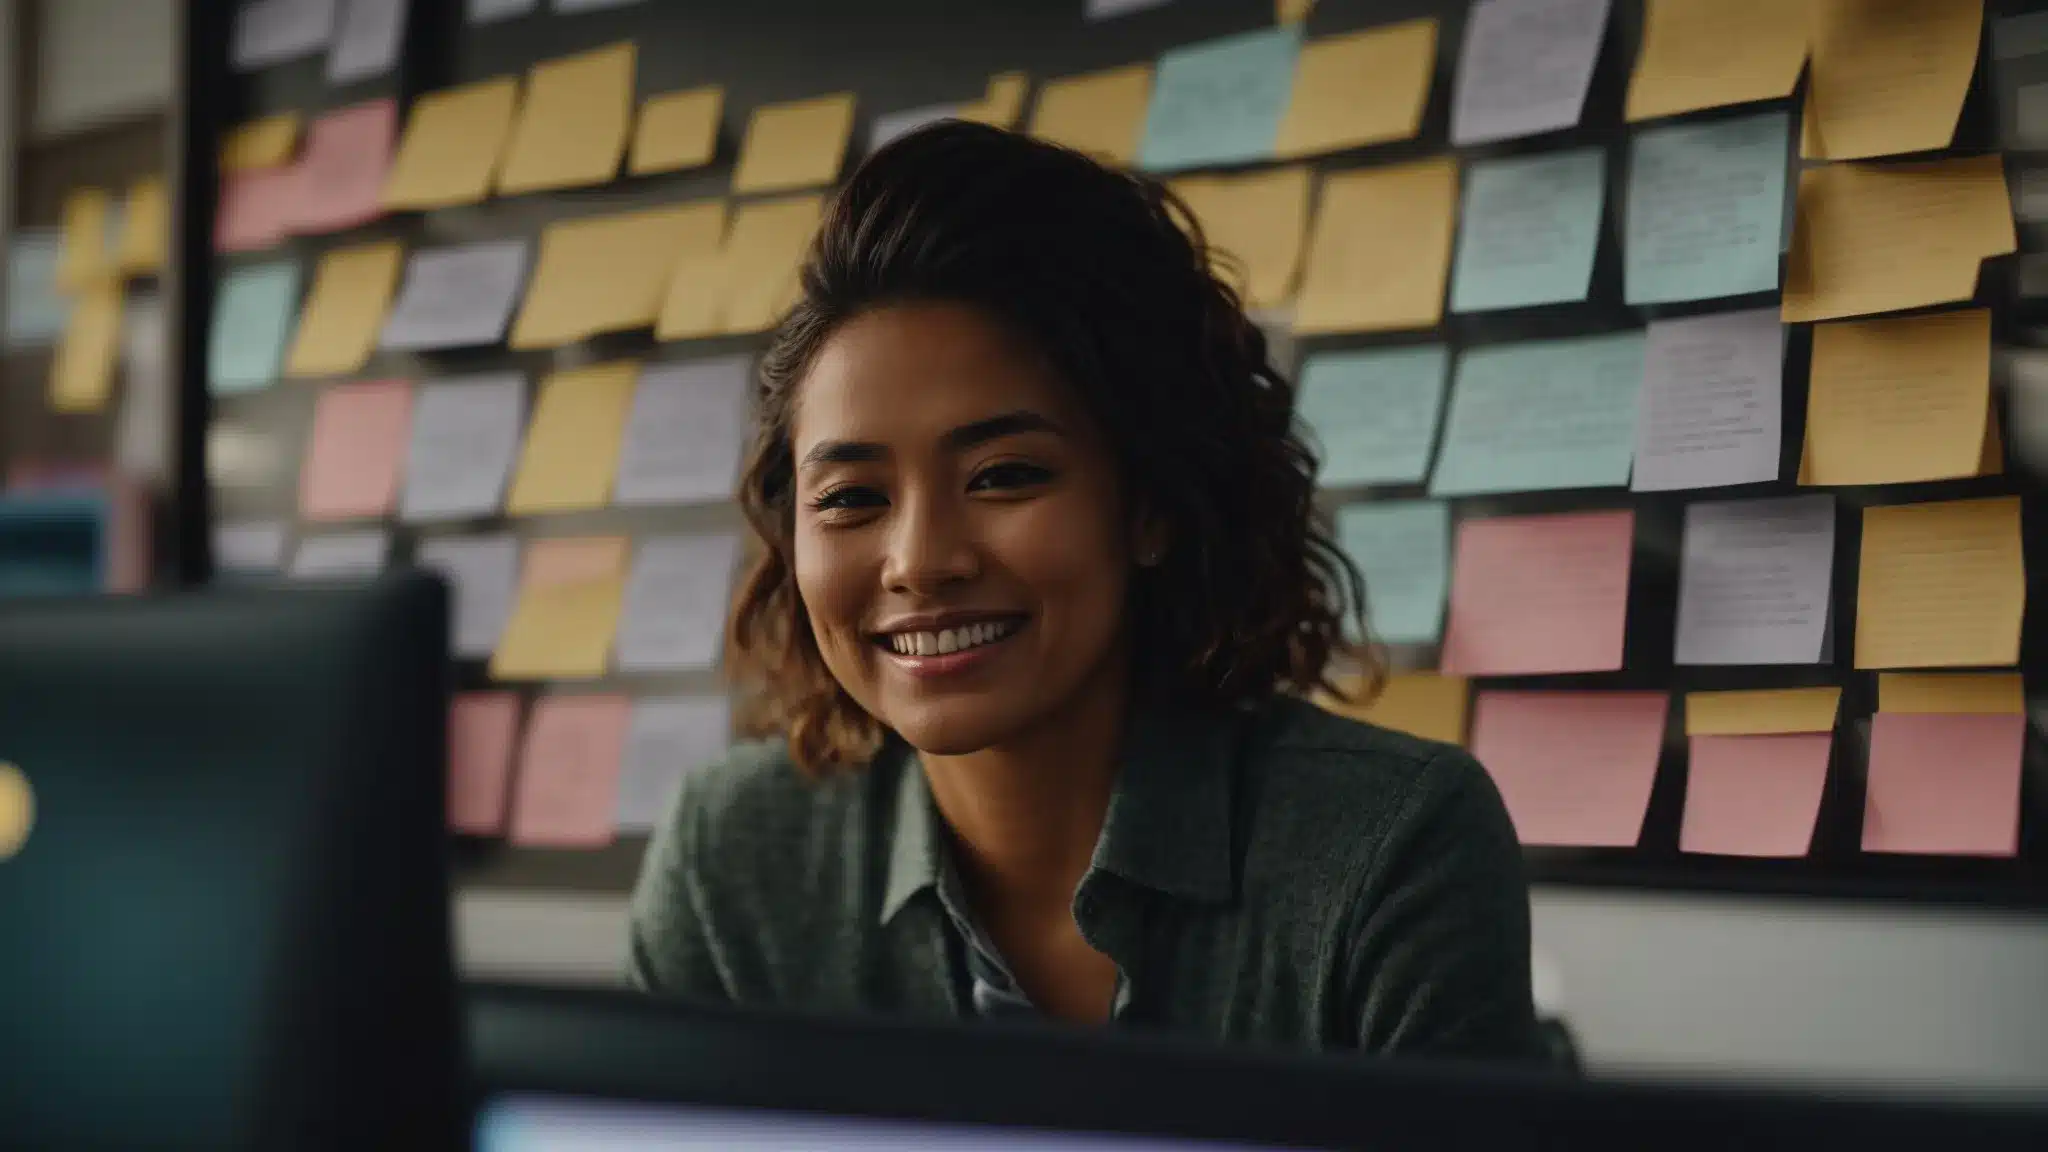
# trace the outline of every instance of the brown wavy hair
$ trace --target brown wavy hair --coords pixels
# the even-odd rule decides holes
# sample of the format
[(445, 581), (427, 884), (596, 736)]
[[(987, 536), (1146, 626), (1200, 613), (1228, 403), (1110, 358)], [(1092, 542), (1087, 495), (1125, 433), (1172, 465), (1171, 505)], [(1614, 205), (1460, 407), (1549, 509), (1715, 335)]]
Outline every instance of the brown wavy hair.
[(1329, 674), (1335, 657), (1377, 674), (1377, 659), (1364, 638), (1364, 586), (1360, 573), (1335, 544), (1314, 499), (1316, 458), (1294, 417), (1294, 387), (1269, 364), (1267, 340), (1213, 264), (1192, 213), (1156, 181), (1113, 171), (1078, 153), (989, 127), (950, 121), (899, 138), (863, 163), (834, 200), (801, 268), (799, 301), (779, 326), (759, 368), (753, 399), (755, 433), (737, 496), (760, 546), (735, 596), (727, 628), (725, 669), (756, 729), (785, 735), (794, 761), (813, 775), (860, 767), (888, 733), (836, 683), (821, 659), (792, 567), (794, 462), (790, 431), (797, 392), (820, 347), (842, 324), (865, 311), (903, 302), (944, 301), (978, 307), (1022, 337), (1076, 390), (1112, 448), (1126, 501), (1164, 526), (1164, 562), (1135, 572), (1127, 611), (1138, 701), (1172, 707), (1221, 708), (1287, 691), (1347, 693)]

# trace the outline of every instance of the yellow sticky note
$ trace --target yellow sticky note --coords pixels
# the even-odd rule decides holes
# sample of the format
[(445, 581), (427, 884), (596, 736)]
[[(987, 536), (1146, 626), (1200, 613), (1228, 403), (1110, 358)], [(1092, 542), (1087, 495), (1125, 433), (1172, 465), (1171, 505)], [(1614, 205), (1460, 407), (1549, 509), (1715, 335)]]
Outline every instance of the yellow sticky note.
[(724, 299), (727, 261), (723, 250), (686, 254), (679, 260), (666, 292), (656, 326), (656, 338), (663, 341), (707, 338), (719, 334)]
[(221, 144), (220, 167), (224, 173), (279, 167), (291, 162), (299, 137), (302, 123), (299, 113), (291, 110), (237, 126), (226, 133)]
[(649, 210), (556, 222), (543, 230), (538, 261), (510, 339), (514, 349), (553, 348), (603, 334), (653, 326), (680, 258), (687, 252), (717, 252), (725, 224), (725, 202), (712, 200)]
[(167, 189), (163, 176), (152, 176), (137, 181), (129, 188), (122, 216), (120, 241), (116, 261), (120, 271), (127, 274), (154, 274), (162, 270), (167, 256), (169, 233), (169, 213)]
[(846, 154), (854, 117), (855, 95), (849, 91), (810, 99), (764, 106), (753, 110), (733, 177), (733, 190), (741, 194), (786, 191), (829, 184), (837, 179)]
[(2022, 675), (2017, 673), (1951, 674), (1924, 674), (1880, 673), (1878, 711), (1892, 713), (1946, 714), (2024, 714), (2026, 710)]
[(507, 504), (508, 514), (516, 515), (587, 510), (604, 507), (609, 499), (624, 431), (639, 373), (637, 361), (617, 361), (555, 372), (543, 381)]
[(1220, 272), (1233, 282), (1249, 308), (1268, 308), (1284, 303), (1291, 295), (1298, 277), (1307, 227), (1311, 175), (1306, 166), (1297, 165), (1240, 176), (1201, 176), (1184, 178), (1171, 184), (1200, 224)]
[(1301, 48), (1290, 102), (1280, 126), (1275, 151), (1280, 158), (1306, 157), (1370, 145), (1413, 138), (1419, 130), (1435, 74), (1438, 22), (1432, 18), (1412, 20), (1366, 31), (1312, 40)]
[(664, 173), (708, 165), (715, 157), (724, 97), (723, 86), (707, 86), (652, 96), (641, 107), (630, 150), (629, 171), (636, 175)]
[(1022, 72), (1007, 72), (992, 75), (987, 83), (984, 96), (979, 100), (963, 106), (957, 112), (955, 118), (1008, 130), (1014, 128), (1021, 117), (1024, 99), (1028, 88), (1028, 75)]
[(74, 302), (53, 359), (49, 381), (49, 402), (52, 409), (64, 413), (85, 413), (103, 411), (111, 391), (113, 372), (120, 340), (123, 305), (122, 287), (118, 281), (102, 280), (83, 290)]
[(1325, 178), (1296, 311), (1294, 331), (1304, 334), (1421, 329), (1441, 322), (1458, 195), (1458, 167), (1455, 158), (1440, 157), (1411, 163), (1345, 172)]
[(632, 116), (636, 46), (626, 41), (587, 52), (539, 63), (529, 71), (526, 94), (498, 176), (497, 192), (508, 195), (608, 183), (616, 176), (627, 145)]
[(488, 195), (511, 129), (518, 93), (517, 80), (500, 78), (427, 94), (414, 101), (383, 192), (383, 206), (392, 210), (422, 210), (480, 203)]
[(76, 292), (114, 276), (116, 269), (109, 247), (111, 200), (106, 190), (97, 188), (80, 188), (68, 193), (63, 203), (61, 248), (56, 278), (59, 289), (68, 292)]
[(2017, 663), (2026, 593), (2019, 496), (1866, 508), (1864, 514), (1856, 631), (1855, 665), (1860, 668), (2007, 666)]
[(1917, 482), (1982, 475), (1993, 422), (1990, 388), (1990, 312), (1982, 308), (1959, 311), (1817, 325), (1814, 329), (1807, 433), (1798, 482), (1815, 485), (1856, 485)]
[(322, 257), (299, 322), (287, 363), (287, 375), (294, 377), (340, 376), (360, 371), (374, 350), (393, 296), (405, 255), (398, 241), (385, 241), (330, 250)]
[(1722, 106), (1790, 97), (1807, 60), (1810, 37), (1808, 0), (1648, 0), (1641, 45), (1626, 97), (1626, 119), (1633, 122)]
[(742, 205), (735, 211), (723, 254), (721, 284), (725, 296), (720, 311), (720, 332), (733, 336), (770, 330), (798, 299), (798, 276), (805, 252), (822, 219), (826, 200), (817, 194)]
[(1983, 0), (1814, 0), (1808, 114), (1812, 130), (1802, 135), (1802, 157), (1813, 159), (1845, 160), (1941, 149), (1950, 145), (1976, 65), (1983, 21)]
[(1085, 153), (1113, 166), (1128, 167), (1134, 162), (1141, 139), (1153, 81), (1153, 66), (1147, 62), (1048, 82), (1040, 90), (1029, 126), (1029, 135)]
[(1685, 697), (1686, 734), (1690, 736), (1785, 734), (1831, 731), (1835, 725), (1841, 692), (1838, 686), (1788, 689), (1690, 692)]
[(488, 668), (494, 679), (595, 678), (605, 673), (623, 605), (627, 543), (622, 537), (536, 539), (529, 546), (519, 594)]
[(1992, 154), (1922, 163), (1835, 164), (1806, 168), (1800, 175), (1794, 239), (1787, 260), (1781, 315), (1788, 322), (1812, 322), (1972, 299), (1983, 259), (2015, 251), (2016, 240), (2001, 156)]
[[(1387, 676), (1379, 695), (1369, 703), (1362, 704), (1320, 693), (1315, 702), (1328, 710), (1344, 716), (1445, 743), (1462, 745), (1465, 738), (1469, 694), (1467, 682), (1463, 677), (1447, 676), (1432, 672), (1408, 672)], [(1363, 677), (1348, 677), (1340, 685), (1356, 693), (1363, 690)]]

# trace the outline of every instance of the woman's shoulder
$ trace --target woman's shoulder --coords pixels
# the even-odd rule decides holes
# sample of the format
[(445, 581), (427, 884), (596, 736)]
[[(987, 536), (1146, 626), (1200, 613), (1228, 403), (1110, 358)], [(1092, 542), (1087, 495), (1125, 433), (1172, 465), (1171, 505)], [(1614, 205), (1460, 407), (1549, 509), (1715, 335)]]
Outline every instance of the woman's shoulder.
[(1377, 825), (1386, 832), (1404, 822), (1438, 819), (1458, 813), (1498, 830), (1506, 827), (1505, 811), (1490, 777), (1476, 759), (1463, 748), (1342, 716), (1300, 698), (1284, 697), (1267, 706), (1249, 742), (1245, 764), (1263, 814), (1280, 816), (1288, 824), (1311, 812), (1342, 813), (1347, 835)]
[(719, 848), (730, 850), (755, 845), (767, 848), (796, 837), (807, 838), (822, 826), (840, 825), (869, 799), (871, 770), (883, 767), (878, 763), (853, 772), (816, 777), (805, 773), (796, 763), (782, 737), (735, 742), (717, 759), (706, 764), (686, 766), (662, 832), (718, 842)]
[(1335, 770), (1364, 771), (1374, 780), (1416, 778), (1423, 774), (1450, 775), (1483, 774), (1476, 761), (1460, 747), (1344, 716), (1302, 698), (1286, 696), (1275, 699), (1263, 709), (1252, 744), (1255, 760), (1282, 761), (1327, 766)]

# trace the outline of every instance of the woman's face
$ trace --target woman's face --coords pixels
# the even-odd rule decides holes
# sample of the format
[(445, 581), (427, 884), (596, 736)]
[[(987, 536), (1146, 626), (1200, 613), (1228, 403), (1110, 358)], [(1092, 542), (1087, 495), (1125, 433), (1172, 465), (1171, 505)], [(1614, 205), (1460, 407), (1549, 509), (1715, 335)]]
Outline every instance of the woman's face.
[(964, 305), (916, 304), (869, 311), (844, 325), (824, 344), (799, 388), (792, 428), (796, 495), (793, 567), (819, 650), (834, 677), (863, 708), (922, 752), (966, 754), (1036, 734), (1085, 695), (1121, 688), (1127, 664), (1122, 616), (1133, 545), (1110, 454), (1072, 391), (992, 320)]

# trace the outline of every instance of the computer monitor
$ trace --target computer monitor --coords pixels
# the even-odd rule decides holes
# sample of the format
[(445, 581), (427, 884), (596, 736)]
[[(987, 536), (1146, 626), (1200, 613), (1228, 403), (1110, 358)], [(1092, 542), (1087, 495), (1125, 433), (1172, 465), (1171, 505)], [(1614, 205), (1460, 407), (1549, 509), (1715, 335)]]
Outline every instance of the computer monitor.
[(698, 1152), (884, 1152), (1247, 1152), (1274, 1148), (1427, 1150), (1776, 1148), (1865, 1147), (2048, 1148), (2048, 1110), (2037, 1102), (1944, 1100), (1583, 1081), (1539, 1069), (1213, 1049), (1150, 1036), (1090, 1029), (920, 1025), (890, 1020), (814, 1019), (667, 1003), (625, 992), (547, 990), (491, 985), (465, 990), (476, 1105), (475, 1152)]
[(147, 597), (0, 601), (0, 838), (0, 1143), (10, 1147), (312, 1149), (456, 1146), (466, 1122), (458, 1113), (460, 1020), (452, 972), (443, 803), (448, 593), (436, 578), (410, 575), (355, 588), (241, 588)]

